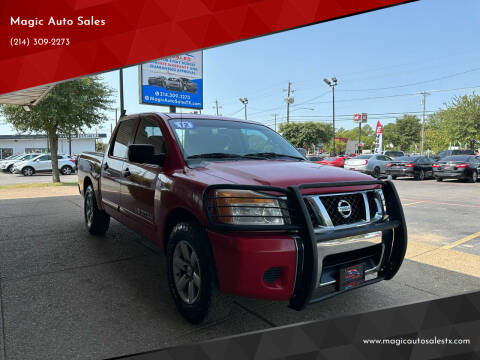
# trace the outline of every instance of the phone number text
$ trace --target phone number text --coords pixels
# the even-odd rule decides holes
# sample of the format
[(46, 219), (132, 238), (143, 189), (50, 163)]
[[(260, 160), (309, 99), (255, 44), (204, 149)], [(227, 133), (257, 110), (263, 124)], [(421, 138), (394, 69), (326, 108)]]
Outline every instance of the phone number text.
[(10, 47), (19, 47), (40, 46), (70, 46), (70, 39), (68, 38), (25, 38), (12, 37), (10, 40)]

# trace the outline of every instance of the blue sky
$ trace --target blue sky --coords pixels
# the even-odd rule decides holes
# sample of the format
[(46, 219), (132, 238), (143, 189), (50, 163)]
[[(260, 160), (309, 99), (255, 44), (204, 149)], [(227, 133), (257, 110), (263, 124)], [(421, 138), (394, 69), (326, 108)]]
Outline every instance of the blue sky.
[[(285, 121), (286, 107), (284, 100), (287, 83), (291, 80), (295, 102), (291, 110), (291, 120), (331, 121), (331, 89), (321, 80), (325, 77), (337, 76), (336, 99), (337, 127), (352, 128), (354, 124), (350, 116), (356, 112), (369, 112), (369, 124), (374, 126), (378, 119), (384, 124), (395, 120), (396, 113), (417, 112), (421, 117), (421, 90), (430, 92), (426, 102), (427, 113), (439, 109), (454, 96), (480, 92), (480, 48), (479, 44), (480, 0), (422, 0), (417, 2), (390, 8), (210, 49), (204, 51), (204, 113), (215, 114), (214, 103), (218, 99), (222, 114), (243, 118), (243, 107), (238, 98), (248, 97), (248, 120), (255, 120), (273, 126), (273, 113), (278, 114), (278, 123)], [(151, 111), (169, 111), (166, 107), (142, 105), (138, 104), (138, 69), (134, 66), (124, 70), (125, 106), (128, 113)], [(111, 87), (118, 88), (118, 70), (101, 75)], [(110, 122), (100, 127), (99, 131), (110, 133)], [(12, 132), (7, 125), (0, 126), (0, 133)], [(114, 123), (114, 110), (109, 115)], [(184, 108), (182, 112), (192, 112)]]

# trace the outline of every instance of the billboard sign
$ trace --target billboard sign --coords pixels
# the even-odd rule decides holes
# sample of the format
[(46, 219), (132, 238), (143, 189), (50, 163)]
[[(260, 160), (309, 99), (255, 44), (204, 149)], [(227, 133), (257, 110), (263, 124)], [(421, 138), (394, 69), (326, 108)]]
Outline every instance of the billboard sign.
[(176, 56), (156, 60), (139, 65), (139, 99), (141, 104), (171, 106), (199, 109), (203, 109), (203, 51), (198, 51)]

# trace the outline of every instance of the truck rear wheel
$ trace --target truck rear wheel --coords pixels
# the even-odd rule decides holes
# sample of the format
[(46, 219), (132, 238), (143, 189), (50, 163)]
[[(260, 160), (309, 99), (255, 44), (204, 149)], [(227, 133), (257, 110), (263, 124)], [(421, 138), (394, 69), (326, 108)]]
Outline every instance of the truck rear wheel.
[(103, 235), (108, 230), (110, 222), (110, 216), (106, 213), (98, 208), (97, 204), (94, 190), (92, 185), (88, 185), (85, 191), (84, 202), (84, 209), (85, 223), (88, 230), (90, 234), (95, 235)]
[(232, 298), (228, 295), (220, 292), (217, 287), (214, 262), (207, 235), (199, 225), (192, 221), (177, 223), (170, 234), (167, 249), (167, 272), (169, 287), (177, 309), (186, 320), (194, 324), (219, 320), (225, 318), (230, 314)]

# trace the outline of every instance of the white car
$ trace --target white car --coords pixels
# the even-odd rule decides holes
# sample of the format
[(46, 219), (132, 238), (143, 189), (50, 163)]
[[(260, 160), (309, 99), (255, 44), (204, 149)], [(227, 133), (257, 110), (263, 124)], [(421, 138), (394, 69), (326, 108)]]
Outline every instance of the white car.
[[(51, 154), (43, 154), (35, 157), (26, 161), (19, 162), (14, 165), (14, 173), (21, 173), (25, 176), (30, 176), (38, 172), (51, 172), (52, 170)], [(73, 173), (76, 169), (75, 160), (66, 155), (58, 155), (58, 167), (62, 175), (69, 175)]]
[(347, 160), (346, 159), (344, 166), (345, 169), (358, 171), (367, 174), (371, 175), (376, 178), (386, 175), (386, 164), (390, 161), (392, 161), (392, 158), (381, 154), (363, 154)]
[(20, 162), (29, 160), (34, 158), (40, 155), (39, 153), (33, 153), (29, 154), (22, 154), (10, 157), (4, 160), (0, 161), (0, 170), (13, 173), (14, 166), (15, 164)]

